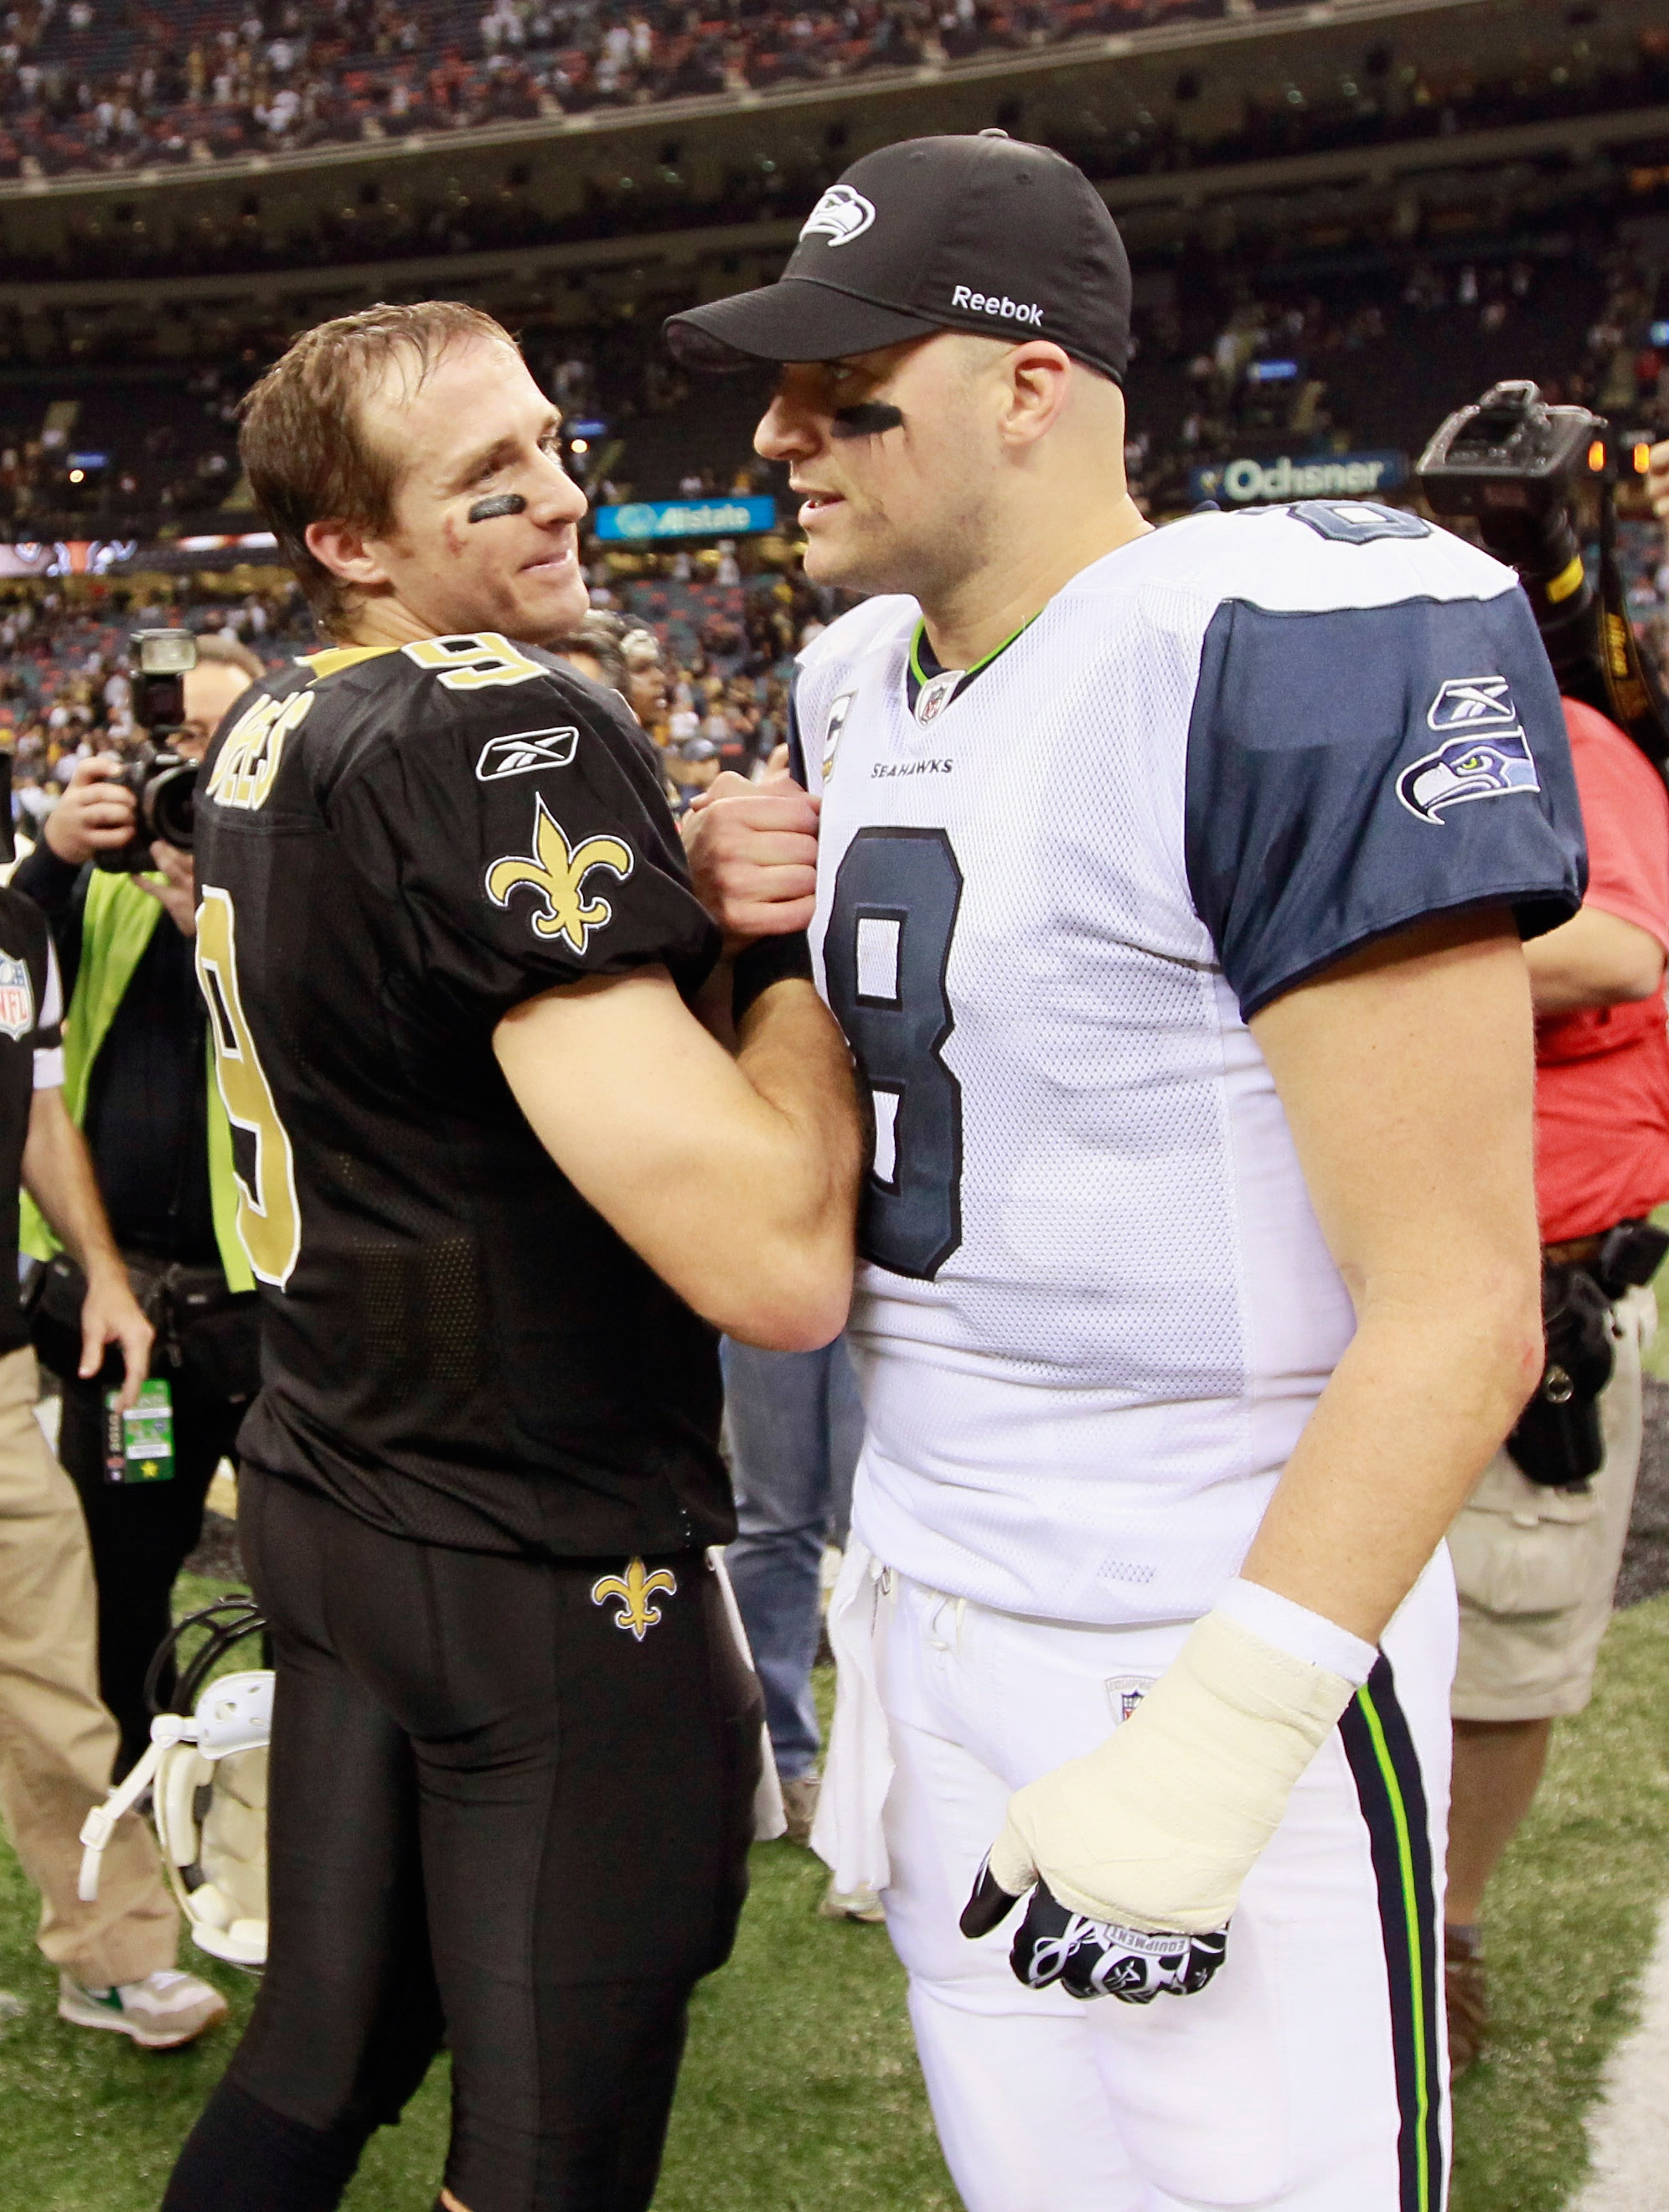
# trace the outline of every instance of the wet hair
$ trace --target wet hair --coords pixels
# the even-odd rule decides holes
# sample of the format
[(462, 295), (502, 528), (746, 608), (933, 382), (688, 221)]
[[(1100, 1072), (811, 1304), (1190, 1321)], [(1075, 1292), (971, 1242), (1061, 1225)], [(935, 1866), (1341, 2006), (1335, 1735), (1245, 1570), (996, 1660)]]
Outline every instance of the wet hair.
[(494, 318), (459, 301), (436, 301), (403, 305), (382, 305), (323, 323), (299, 337), (244, 398), (239, 453), (252, 492), (323, 632), (333, 636), (349, 613), (353, 587), (327, 569), (306, 544), (306, 531), (312, 523), (337, 519), (375, 533), (389, 528), (400, 473), (400, 457), (374, 442), (365, 432), (363, 399), (402, 353), (416, 368), (418, 389), (450, 346), (461, 341), (489, 339), (515, 349), (515, 340)]

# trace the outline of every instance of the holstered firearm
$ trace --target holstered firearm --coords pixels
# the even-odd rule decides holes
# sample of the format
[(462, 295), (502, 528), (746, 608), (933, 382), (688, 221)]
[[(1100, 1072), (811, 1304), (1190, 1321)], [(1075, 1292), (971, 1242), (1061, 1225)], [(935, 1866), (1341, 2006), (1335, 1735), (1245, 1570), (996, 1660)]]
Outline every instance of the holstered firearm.
[(1611, 1305), (1627, 1288), (1649, 1281), (1669, 1248), (1669, 1235), (1644, 1221), (1629, 1219), (1608, 1231), (1593, 1259), (1576, 1264), (1544, 1259), (1542, 1290), (1546, 1363), (1536, 1389), (1506, 1443), (1506, 1450), (1528, 1480), (1539, 1486), (1578, 1491), (1585, 1490), (1604, 1461), (1605, 1450), (1598, 1399), (1611, 1376), (1615, 1360)]

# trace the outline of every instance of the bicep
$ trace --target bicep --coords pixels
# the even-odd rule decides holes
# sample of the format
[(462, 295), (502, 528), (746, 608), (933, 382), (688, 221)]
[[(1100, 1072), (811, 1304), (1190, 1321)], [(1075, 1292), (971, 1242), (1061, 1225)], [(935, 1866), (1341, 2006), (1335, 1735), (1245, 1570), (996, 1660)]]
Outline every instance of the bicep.
[(736, 1063), (687, 1008), (665, 968), (651, 965), (623, 976), (552, 989), (517, 1006), (497, 1024), (494, 1048), (519, 1105), (553, 1159), (586, 1198), (635, 1243), (665, 1194), (687, 1176), (699, 1176), (725, 1123), (758, 1103)]
[(1398, 1278), (1412, 1286), (1477, 1278), (1478, 1267), (1521, 1268), (1536, 1245), (1533, 1175), (1533, 1036), (1527, 971), (1516, 932), (1506, 915), (1487, 913), (1440, 920), (1385, 940), (1271, 1003), (1250, 1024), (1276, 1083), (1319, 1222), (1359, 1307), (1365, 1286)]

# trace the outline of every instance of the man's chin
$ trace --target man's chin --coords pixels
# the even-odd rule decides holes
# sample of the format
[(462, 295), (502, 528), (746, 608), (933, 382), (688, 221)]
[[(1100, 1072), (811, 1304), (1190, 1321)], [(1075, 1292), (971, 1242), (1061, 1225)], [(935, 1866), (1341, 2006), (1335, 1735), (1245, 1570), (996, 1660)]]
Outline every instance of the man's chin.
[(876, 587), (867, 580), (870, 566), (860, 551), (830, 534), (808, 535), (803, 554), (803, 569), (806, 576), (814, 582), (847, 589), (872, 592)]
[(562, 583), (539, 587), (532, 576), (526, 579), (535, 588), (524, 593), (518, 635), (523, 641), (547, 647), (569, 636), (590, 611), (589, 588), (576, 570)]

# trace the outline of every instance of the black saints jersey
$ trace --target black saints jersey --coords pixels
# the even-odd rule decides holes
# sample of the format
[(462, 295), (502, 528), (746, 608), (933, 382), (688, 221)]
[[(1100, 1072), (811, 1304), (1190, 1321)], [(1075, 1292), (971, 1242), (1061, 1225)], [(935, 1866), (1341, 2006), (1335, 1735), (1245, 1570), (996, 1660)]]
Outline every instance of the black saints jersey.
[(717, 1437), (720, 1402), (714, 1336), (575, 1191), (533, 1135), (494, 1058), (492, 1032), (508, 1010), (550, 988), (662, 963), (688, 994), (716, 957), (718, 936), (691, 892), (651, 746), (618, 702), (545, 655), (487, 634), (321, 653), (269, 679), (222, 731), (203, 770), (197, 809), (197, 958), (233, 1136), (240, 1234), (265, 1302), (264, 1386), (243, 1428), (240, 1449), (254, 1464), (320, 1491), (388, 1531), (463, 1547), (580, 1555), (663, 1551), (729, 1538), (735, 1528)]
[(63, 1006), (58, 970), (46, 918), (29, 898), (8, 886), (0, 888), (0, 1354), (15, 1351), (27, 1340), (18, 1297), (18, 1200), (22, 1158), (35, 1090), (60, 1087), (64, 1080), (61, 1032)]

